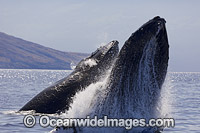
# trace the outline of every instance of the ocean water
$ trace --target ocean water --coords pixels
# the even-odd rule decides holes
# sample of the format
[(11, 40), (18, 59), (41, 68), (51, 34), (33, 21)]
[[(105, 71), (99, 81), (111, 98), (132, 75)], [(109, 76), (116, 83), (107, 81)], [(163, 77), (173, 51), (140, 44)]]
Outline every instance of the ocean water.
[[(18, 110), (33, 97), (45, 88), (51, 85), (55, 82), (68, 75), (72, 71), (54, 70), (10, 70), (0, 69), (0, 132), (4, 133), (17, 132), (49, 132), (54, 128), (50, 127), (46, 128), (40, 127), (38, 123), (32, 128), (28, 128), (24, 126), (23, 121), (24, 115), (28, 112), (24, 113), (17, 113)], [(200, 133), (200, 73), (178, 72), (169, 72), (167, 76), (166, 81), (164, 85), (164, 90), (161, 94), (165, 97), (161, 99), (163, 104), (162, 108), (162, 112), (175, 119), (175, 128), (165, 128), (163, 132), (170, 133), (179, 133), (177, 132), (186, 133), (190, 132), (195, 133)]]

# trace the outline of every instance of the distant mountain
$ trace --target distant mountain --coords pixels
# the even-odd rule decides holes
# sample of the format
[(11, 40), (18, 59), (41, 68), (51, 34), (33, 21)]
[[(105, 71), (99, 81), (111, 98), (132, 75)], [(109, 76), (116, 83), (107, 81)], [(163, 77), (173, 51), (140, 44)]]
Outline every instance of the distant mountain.
[(8, 35), (4, 33), (0, 32), (0, 69), (63, 69), (67, 70), (71, 69), (70, 64), (72, 62), (76, 64), (77, 63), (83, 58), (88, 56), (88, 54), (81, 53), (65, 52), (60, 51), (52, 49), (52, 48), (45, 47), (41, 45), (31, 42), (18, 38)]

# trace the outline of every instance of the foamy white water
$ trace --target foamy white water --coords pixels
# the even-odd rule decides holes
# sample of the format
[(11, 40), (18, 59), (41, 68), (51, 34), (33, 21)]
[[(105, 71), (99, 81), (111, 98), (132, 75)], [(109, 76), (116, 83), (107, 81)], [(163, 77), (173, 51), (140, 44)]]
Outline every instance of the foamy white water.
[(85, 90), (77, 93), (74, 98), (73, 101), (73, 102), (70, 106), (72, 107), (69, 110), (62, 114), (64, 117), (73, 118), (86, 118), (87, 115), (90, 115), (91, 112), (93, 112), (93, 107), (92, 105), (97, 102), (96, 101), (97, 95), (95, 94), (105, 91), (107, 81), (108, 81), (111, 70), (107, 70), (106, 74), (102, 76), (100, 80), (97, 82), (92, 84), (85, 88)]

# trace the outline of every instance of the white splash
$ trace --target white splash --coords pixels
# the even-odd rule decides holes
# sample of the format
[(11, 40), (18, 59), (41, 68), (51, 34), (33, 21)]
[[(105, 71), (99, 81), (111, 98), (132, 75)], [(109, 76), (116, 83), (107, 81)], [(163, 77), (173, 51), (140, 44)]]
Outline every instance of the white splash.
[(169, 117), (170, 119), (171, 115), (171, 109), (172, 111), (171, 106), (173, 102), (174, 102), (171, 94), (171, 90), (173, 87), (171, 83), (171, 81), (169, 73), (168, 73), (165, 79), (165, 81), (162, 87), (161, 93), (158, 105), (157, 107), (158, 107), (159, 112), (158, 116), (161, 118), (167, 118)]
[(72, 63), (71, 61), (70, 66), (73, 71), (76, 67), (75, 63), (73, 62)]
[(60, 114), (64, 117), (71, 118), (84, 118), (93, 111), (91, 104), (96, 101), (97, 96), (96, 98), (95, 94), (100, 91), (104, 91), (107, 82), (110, 74), (111, 70), (108, 70), (104, 76), (97, 82), (92, 84), (85, 88), (85, 90), (77, 93), (73, 100), (73, 104), (72, 102), (71, 107), (67, 112)]

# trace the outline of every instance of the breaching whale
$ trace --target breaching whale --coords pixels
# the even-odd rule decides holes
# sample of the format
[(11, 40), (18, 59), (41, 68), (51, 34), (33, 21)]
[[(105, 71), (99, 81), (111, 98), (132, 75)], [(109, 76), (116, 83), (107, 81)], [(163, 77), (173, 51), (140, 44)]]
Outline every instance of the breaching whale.
[(148, 116), (153, 117), (155, 109), (158, 99), (159, 95), (159, 91), (161, 90), (167, 71), (169, 55), (169, 47), (167, 33), (165, 25), (166, 21), (164, 19), (157, 16), (140, 27), (137, 31), (133, 33), (123, 46), (120, 52), (112, 69), (110, 77), (106, 91), (106, 95), (97, 108), (95, 113), (102, 115), (107, 115), (111, 117), (138, 117), (132, 115), (136, 113), (142, 117), (149, 117), (144, 115), (150, 115)]
[[(103, 118), (105, 115), (109, 118), (120, 119), (124, 118), (126, 119), (145, 118), (143, 119), (157, 118), (157, 112), (156, 107), (158, 103), (161, 89), (165, 79), (167, 71), (169, 56), (169, 47), (167, 33), (165, 25), (166, 21), (164, 19), (157, 16), (140, 27), (137, 31), (133, 33), (125, 43), (119, 53), (114, 64), (109, 78), (106, 84), (107, 84), (105, 88), (99, 88), (93, 98), (91, 104), (91, 113), (85, 115), (90, 115), (90, 119), (94, 116), (98, 116), (98, 118)], [(81, 132), (85, 133), (90, 132), (122, 132), (147, 133), (160, 132), (161, 129), (156, 127), (152, 128), (151, 127), (137, 128), (133, 127), (133, 130), (127, 130), (124, 128), (117, 128), (113, 127), (107, 128), (102, 127), (100, 128), (78, 127), (70, 127), (66, 128), (57, 128), (58, 132), (60, 131), (69, 132)], [(52, 130), (56, 132), (56, 129)]]
[(92, 83), (94, 83), (98, 81), (100, 77), (104, 74), (105, 71), (111, 67), (117, 55), (119, 50), (118, 45), (118, 41), (113, 41), (108, 44), (99, 48), (88, 57), (79, 62), (78, 64), (72, 73), (68, 76), (55, 83), (55, 84), (45, 89), (37, 95), (20, 109), (19, 111), (24, 111), (33, 110), (37, 113), (46, 113), (50, 114), (54, 113), (58, 113), (65, 110), (65, 109), (69, 109), (70, 105), (73, 101), (72, 100), (74, 96), (78, 91), (82, 91), (86, 87)]
[[(98, 90), (94, 97), (95, 101), (93, 100), (91, 104), (91, 113), (86, 115), (90, 115), (91, 117), (98, 116), (98, 118), (103, 118), (105, 115), (109, 118), (119, 119), (123, 118), (128, 119), (142, 118), (148, 120), (151, 118), (157, 118), (157, 107), (160, 95), (160, 92), (166, 76), (168, 64), (169, 54), (169, 47), (167, 33), (165, 25), (166, 21), (164, 19), (157, 16), (149, 21), (143, 25), (135, 32), (131, 35), (125, 43), (120, 51), (116, 60), (114, 64), (109, 78), (107, 82), (107, 87), (101, 91)], [(159, 132), (160, 129), (156, 127), (154, 128), (134, 128), (134, 126), (132, 130), (127, 130), (124, 128), (77, 128), (76, 131), (83, 132), (149, 132)]]

